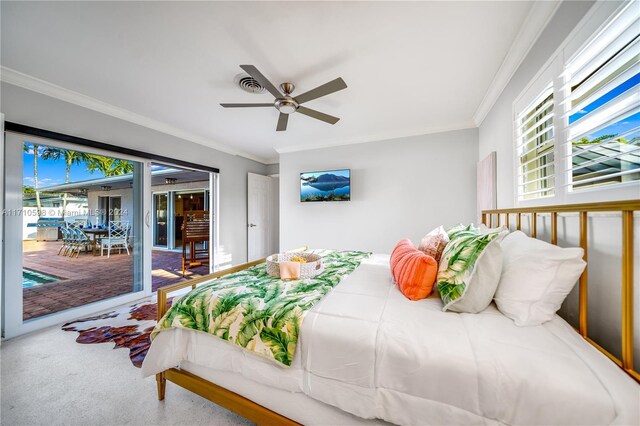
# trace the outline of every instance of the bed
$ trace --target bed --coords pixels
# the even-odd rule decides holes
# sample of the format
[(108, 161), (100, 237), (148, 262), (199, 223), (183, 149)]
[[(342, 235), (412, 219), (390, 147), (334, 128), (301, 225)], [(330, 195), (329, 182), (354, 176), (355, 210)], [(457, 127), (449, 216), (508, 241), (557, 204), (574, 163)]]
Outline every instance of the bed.
[[(283, 367), (207, 334), (180, 328), (166, 330), (156, 336), (143, 365), (143, 375), (156, 375), (159, 398), (164, 399), (167, 380), (189, 389), (258, 423), (267, 424), (492, 424), (638, 424), (640, 420), (640, 389), (627, 346), (623, 345), (623, 360), (611, 362), (613, 358), (558, 316), (541, 326), (519, 327), (492, 306), (478, 314), (460, 314), (442, 311), (442, 302), (437, 295), (415, 302), (407, 300), (391, 281), (388, 255), (372, 254), (309, 311), (301, 326), (297, 348), (291, 366)], [(622, 211), (626, 242), (633, 227), (633, 210), (638, 210), (640, 202), (628, 204), (583, 205), (571, 211), (585, 212), (608, 209)], [(261, 267), (257, 261), (192, 282), (179, 284), (158, 291), (159, 316), (164, 315), (167, 295), (178, 289), (251, 267)], [(521, 215), (542, 213), (519, 211), (485, 211), (484, 220), (490, 226), (515, 214), (519, 228)], [(623, 286), (633, 282), (631, 245), (626, 245), (623, 259), (628, 270), (623, 279)], [(545, 210), (556, 214), (575, 207), (559, 206)], [(633, 319), (633, 304), (630, 313), (625, 311), (624, 321)], [(581, 231), (586, 246), (586, 226)]]

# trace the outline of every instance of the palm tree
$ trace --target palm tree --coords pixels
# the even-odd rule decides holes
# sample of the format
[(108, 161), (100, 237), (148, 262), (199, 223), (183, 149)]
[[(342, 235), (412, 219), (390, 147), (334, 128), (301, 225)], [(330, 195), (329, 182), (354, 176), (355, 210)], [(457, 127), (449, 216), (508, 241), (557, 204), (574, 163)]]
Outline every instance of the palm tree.
[(92, 172), (99, 171), (108, 177), (113, 176), (117, 176), (125, 174), (132, 173), (134, 169), (133, 163), (128, 161), (105, 156), (89, 154), (86, 160), (88, 171)]
[[(48, 160), (56, 160), (63, 159), (65, 163), (65, 184), (69, 183), (71, 166), (74, 164), (79, 164), (87, 160), (87, 154), (80, 152), (71, 150), (55, 148), (56, 147), (44, 147), (42, 155), (43, 159)], [(62, 218), (64, 219), (67, 205), (67, 197), (68, 193), (64, 191), (63, 198)]]
[[(33, 168), (34, 172), (34, 186), (36, 198), (36, 202), (38, 217), (42, 217), (42, 208), (40, 198), (40, 192), (38, 189), (38, 157), (39, 145), (33, 144), (32, 146), (34, 158)], [(30, 149), (28, 144), (23, 144), (23, 151), (29, 153)]]

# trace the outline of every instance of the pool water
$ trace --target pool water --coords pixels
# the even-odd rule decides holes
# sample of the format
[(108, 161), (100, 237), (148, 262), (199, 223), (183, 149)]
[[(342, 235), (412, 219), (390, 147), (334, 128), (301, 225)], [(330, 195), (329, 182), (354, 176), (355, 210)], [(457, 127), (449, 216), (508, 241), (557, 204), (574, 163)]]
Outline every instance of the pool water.
[(47, 275), (33, 271), (29, 270), (23, 269), (23, 275), (22, 288), (28, 288), (54, 282), (59, 281), (59, 278)]

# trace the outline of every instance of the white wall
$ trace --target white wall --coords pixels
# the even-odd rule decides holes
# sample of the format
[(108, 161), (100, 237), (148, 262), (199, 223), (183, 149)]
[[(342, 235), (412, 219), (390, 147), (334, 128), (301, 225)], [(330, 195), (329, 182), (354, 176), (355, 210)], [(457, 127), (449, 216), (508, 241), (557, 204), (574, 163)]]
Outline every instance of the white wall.
[[(303, 245), (318, 248), (352, 249), (389, 253), (401, 238), (410, 238), (417, 244), (422, 236), (437, 226), (473, 221), (475, 216), (476, 196), (477, 129), (457, 131), (293, 153), (280, 155), (280, 246), (283, 250)], [(351, 168), (351, 202), (300, 203), (300, 172)]]
[(267, 174), (267, 166), (257, 162), (225, 153), (140, 126), (84, 108), (14, 86), (2, 82), (1, 88), (2, 94), (0, 109), (5, 115), (5, 120), (57, 132), (148, 152), (212, 167), (220, 168), (220, 243), (232, 257), (232, 264), (245, 263), (247, 254), (247, 196), (247, 172)]
[[(564, 2), (516, 72), (479, 128), (479, 160), (492, 151), (497, 151), (498, 208), (514, 207), (515, 202), (514, 173), (513, 103), (592, 7), (593, 2)], [(588, 335), (616, 356), (621, 356), (621, 308), (621, 227), (620, 214), (599, 213), (590, 215), (588, 227), (589, 262), (588, 269), (589, 282)], [(579, 221), (575, 214), (561, 215), (558, 222), (558, 244), (566, 247), (579, 245)], [(635, 231), (634, 290), (636, 307), (640, 305), (640, 214), (635, 214)], [(578, 287), (576, 286), (559, 313), (577, 328), (578, 322)], [(550, 241), (550, 220), (548, 214), (538, 218), (538, 237)], [(635, 316), (635, 362), (640, 364), (640, 315)], [(579, 202), (601, 201), (601, 193), (599, 199), (591, 198), (595, 193), (587, 193)], [(529, 232), (528, 219), (523, 225), (523, 231)]]
[(269, 164), (271, 165), (267, 165), (267, 175), (275, 175), (279, 173), (279, 164)]

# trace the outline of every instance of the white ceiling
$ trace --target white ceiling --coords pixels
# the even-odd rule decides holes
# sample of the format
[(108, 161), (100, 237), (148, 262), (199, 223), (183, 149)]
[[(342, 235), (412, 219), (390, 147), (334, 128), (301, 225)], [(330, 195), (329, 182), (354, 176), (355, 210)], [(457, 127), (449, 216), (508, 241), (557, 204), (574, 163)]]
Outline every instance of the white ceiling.
[[(201, 143), (227, 147), (267, 163), (277, 162), (277, 152), (387, 138), (474, 126), (473, 118), (533, 5), (530, 1), (482, 2), (181, 2), (1, 2), (1, 61), (4, 66), (199, 136)], [(223, 109), (219, 102), (272, 102), (271, 94), (254, 95), (243, 92), (232, 83), (240, 64), (255, 64), (275, 85), (288, 80), (297, 86), (294, 96), (340, 76), (345, 80), (349, 88), (304, 105), (341, 118), (334, 127), (297, 113), (290, 117), (287, 132), (275, 132), (278, 112), (271, 108)]]

